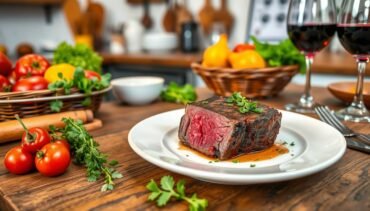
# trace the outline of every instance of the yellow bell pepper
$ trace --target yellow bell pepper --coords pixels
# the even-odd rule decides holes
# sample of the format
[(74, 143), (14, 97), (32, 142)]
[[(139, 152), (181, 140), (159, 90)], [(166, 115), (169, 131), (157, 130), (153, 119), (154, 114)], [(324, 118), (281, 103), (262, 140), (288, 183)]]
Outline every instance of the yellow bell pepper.
[(69, 64), (59, 64), (51, 66), (47, 69), (44, 75), (44, 77), (50, 84), (61, 79), (59, 77), (58, 74), (61, 73), (63, 78), (67, 80), (72, 80), (74, 75), (75, 69), (75, 67)]
[(227, 37), (225, 34), (221, 35), (219, 41), (206, 49), (203, 55), (203, 60), (202, 65), (206, 67), (227, 67), (228, 65), (228, 57), (230, 53), (230, 49), (228, 48), (227, 41)]
[(264, 60), (258, 52), (254, 50), (244, 50), (246, 51), (238, 52), (239, 53), (234, 52), (229, 55), (229, 61), (233, 69), (237, 69), (256, 68), (262, 68), (266, 67), (266, 64)]

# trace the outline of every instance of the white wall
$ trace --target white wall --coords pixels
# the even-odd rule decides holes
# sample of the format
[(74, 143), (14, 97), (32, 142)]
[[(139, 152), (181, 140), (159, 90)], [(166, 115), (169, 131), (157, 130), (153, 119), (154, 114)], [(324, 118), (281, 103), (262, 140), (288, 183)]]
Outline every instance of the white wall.
[[(15, 54), (15, 47), (21, 42), (28, 42), (35, 46), (38, 51), (43, 41), (50, 40), (57, 42), (64, 40), (72, 42), (72, 37), (65, 19), (63, 13), (59, 7), (52, 10), (52, 24), (46, 24), (45, 14), (43, 8), (38, 6), (8, 6), (0, 5), (0, 43), (5, 43), (11, 54)], [(143, 12), (142, 6), (134, 6), (127, 4), (125, 0), (94, 0), (104, 5), (106, 12), (106, 34), (110, 26), (116, 26), (121, 23), (131, 19), (141, 19)], [(247, 22), (250, 0), (229, 0), (229, 9), (234, 16), (234, 28), (230, 37), (230, 44), (233, 45), (236, 43), (245, 41)], [(151, 4), (150, 9), (150, 14), (154, 21), (154, 25), (151, 31), (162, 31), (162, 17), (166, 9), (166, 5), (164, 4)], [(204, 0), (187, 0), (188, 8), (197, 21), (198, 14), (204, 3)], [(214, 7), (218, 8), (220, 4), (220, 0), (213, 0)], [(87, 0), (79, 0), (83, 9)]]
[(43, 7), (37, 6), (30, 6), (0, 5), (0, 43), (6, 44), (10, 55), (16, 54), (15, 53), (16, 46), (22, 42), (26, 42), (32, 44), (38, 51), (43, 42), (50, 40), (58, 43), (64, 40), (72, 43), (72, 37), (63, 13), (60, 8), (52, 8), (52, 22), (47, 25), (45, 13)]

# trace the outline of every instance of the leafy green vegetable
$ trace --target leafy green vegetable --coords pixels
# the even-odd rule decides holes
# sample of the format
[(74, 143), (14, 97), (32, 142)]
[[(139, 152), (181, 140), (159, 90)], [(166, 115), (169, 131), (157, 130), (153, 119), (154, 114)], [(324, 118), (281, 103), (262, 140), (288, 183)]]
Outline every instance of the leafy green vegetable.
[(193, 86), (189, 84), (183, 85), (185, 86), (180, 86), (174, 82), (171, 82), (167, 87), (166, 89), (161, 92), (161, 99), (168, 102), (173, 102), (186, 104), (195, 101), (197, 97), (195, 90)]
[(101, 73), (102, 58), (95, 52), (90, 48), (87, 46), (82, 44), (78, 44), (75, 46), (70, 45), (65, 42), (60, 43), (54, 53), (53, 62), (53, 64), (67, 63), (72, 65), (76, 67), (81, 67), (86, 70), (92, 70)]
[(250, 37), (254, 43), (256, 51), (264, 58), (268, 65), (273, 67), (277, 66), (298, 64), (300, 67), (300, 73), (305, 73), (306, 68), (304, 56), (298, 51), (292, 42), (288, 39), (286, 39), (277, 44), (263, 43), (253, 36)]
[(83, 164), (87, 169), (87, 180), (91, 182), (96, 181), (102, 176), (104, 177), (104, 184), (101, 188), (101, 191), (114, 190), (114, 179), (122, 178), (122, 174), (115, 170), (113, 166), (117, 165), (117, 161), (113, 160), (108, 163), (107, 159), (107, 155), (101, 153), (98, 148), (99, 145), (87, 131), (84, 127), (82, 122), (74, 120), (71, 118), (63, 118), (62, 120), (65, 124), (65, 128), (58, 131), (61, 132), (63, 137), (67, 139), (70, 144), (71, 149), (74, 153), (74, 161), (78, 164)]
[(240, 92), (234, 92), (231, 97), (226, 98), (225, 102), (229, 104), (233, 104), (232, 103), (239, 107), (239, 112), (242, 113), (246, 113), (250, 112), (261, 113), (263, 110), (257, 106), (257, 102), (250, 101), (248, 100), (243, 96), (242, 96)]
[(208, 201), (205, 199), (199, 199), (195, 193), (191, 197), (187, 197), (185, 193), (185, 181), (183, 180), (178, 181), (176, 185), (176, 190), (174, 189), (175, 183), (173, 177), (169, 176), (165, 176), (161, 178), (160, 185), (160, 189), (157, 184), (153, 179), (148, 183), (146, 187), (151, 193), (148, 197), (148, 200), (152, 201), (156, 201), (158, 206), (165, 206), (173, 196), (174, 197), (179, 200), (184, 200), (188, 202), (190, 206), (189, 207), (189, 211), (201, 211), (205, 210), (208, 205)]
[(79, 67), (75, 69), (73, 80), (69, 81), (63, 78), (61, 74), (59, 77), (61, 79), (48, 85), (49, 90), (56, 90), (60, 88), (63, 88), (66, 94), (70, 94), (72, 87), (75, 87), (80, 91), (86, 94), (86, 95), (90, 95), (94, 90), (101, 90), (109, 86), (111, 75), (108, 73), (102, 75), (100, 80), (96, 78), (90, 79), (88, 79), (85, 75), (84, 70)]
[(63, 102), (60, 100), (54, 100), (50, 102), (50, 108), (52, 112), (60, 112), (62, 107), (63, 107)]

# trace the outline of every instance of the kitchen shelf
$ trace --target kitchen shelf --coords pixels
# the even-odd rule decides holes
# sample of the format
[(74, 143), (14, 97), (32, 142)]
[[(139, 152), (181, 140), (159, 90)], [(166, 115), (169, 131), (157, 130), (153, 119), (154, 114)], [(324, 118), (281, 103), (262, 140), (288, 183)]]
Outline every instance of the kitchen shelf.
[(0, 0), (0, 4), (16, 4), (33, 5), (60, 5), (62, 4), (64, 0)]

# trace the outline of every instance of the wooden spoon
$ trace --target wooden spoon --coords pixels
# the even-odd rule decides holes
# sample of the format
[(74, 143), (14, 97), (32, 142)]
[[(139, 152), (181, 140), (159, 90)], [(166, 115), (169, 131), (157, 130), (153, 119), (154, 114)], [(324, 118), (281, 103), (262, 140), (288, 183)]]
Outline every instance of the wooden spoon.
[(210, 33), (214, 19), (215, 14), (215, 10), (212, 5), (211, 2), (211, 0), (205, 0), (205, 3), (202, 9), (200, 10), (199, 15), (199, 21), (205, 35), (207, 35)]
[(226, 30), (227, 33), (230, 34), (233, 24), (233, 18), (232, 14), (228, 11), (227, 4), (227, 0), (221, 0), (221, 6), (219, 10), (215, 12), (215, 19), (217, 22), (221, 22), (224, 26)]
[(172, 0), (166, 0), (167, 4), (167, 9), (164, 16), (163, 15), (163, 19), (162, 23), (165, 31), (168, 32), (175, 32), (176, 30), (176, 12), (174, 8), (174, 5)]
[(150, 29), (153, 23), (151, 16), (150, 18), (149, 9), (149, 0), (144, 0), (143, 6), (144, 8), (144, 15), (142, 19), (141, 20), (142, 23), (145, 28), (146, 29)]

